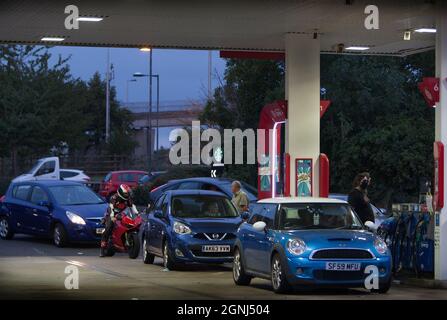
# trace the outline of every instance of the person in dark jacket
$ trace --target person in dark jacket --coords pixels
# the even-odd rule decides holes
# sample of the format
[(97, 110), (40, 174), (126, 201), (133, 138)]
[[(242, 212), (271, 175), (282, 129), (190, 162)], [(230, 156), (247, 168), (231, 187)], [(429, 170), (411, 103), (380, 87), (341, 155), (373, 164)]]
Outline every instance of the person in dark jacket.
[(364, 172), (356, 175), (353, 182), (353, 187), (352, 191), (348, 194), (348, 201), (363, 223), (367, 221), (375, 222), (375, 219), (368, 195), (367, 189), (369, 185), (371, 180), (370, 176), (368, 172)]

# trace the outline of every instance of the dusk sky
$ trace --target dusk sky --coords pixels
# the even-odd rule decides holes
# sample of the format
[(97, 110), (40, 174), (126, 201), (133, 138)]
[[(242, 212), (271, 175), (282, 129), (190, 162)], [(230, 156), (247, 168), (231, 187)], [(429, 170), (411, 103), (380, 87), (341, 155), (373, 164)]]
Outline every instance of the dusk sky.
[[(160, 101), (183, 100), (187, 101), (205, 98), (207, 89), (208, 77), (208, 51), (190, 50), (153, 49), (153, 74), (160, 74)], [(72, 75), (87, 81), (97, 71), (105, 78), (107, 55), (107, 48), (77, 47), (69, 47), (62, 46), (50, 48), (50, 52), (55, 60), (59, 54), (63, 57), (71, 56), (69, 63)], [(115, 77), (111, 84), (116, 87), (118, 100), (124, 103), (126, 99), (126, 90), (127, 80), (132, 79), (133, 73), (138, 72), (147, 74), (149, 70), (149, 53), (141, 51), (135, 48), (131, 49), (123, 48), (110, 48), (110, 62), (114, 64)], [(147, 102), (149, 97), (148, 78), (137, 78), (137, 82), (129, 82), (129, 102)], [(225, 61), (219, 57), (219, 51), (213, 51), (213, 88), (219, 84), (219, 78), (222, 79), (225, 68)], [(170, 131), (174, 128), (160, 128), (160, 146), (167, 147), (171, 146), (168, 139)], [(153, 81), (153, 98), (155, 103), (156, 95), (156, 88), (155, 81)]]
[[(160, 101), (177, 100), (187, 100), (204, 98), (206, 93), (208, 78), (208, 51), (153, 49), (153, 74), (160, 74)], [(50, 52), (56, 57), (59, 53), (64, 57), (72, 56), (69, 62), (73, 76), (87, 81), (97, 70), (104, 78), (106, 70), (107, 48), (75, 47), (67, 47), (61, 46), (51, 48)], [(132, 78), (132, 74), (136, 72), (149, 73), (149, 53), (140, 51), (136, 49), (111, 48), (110, 57), (115, 69), (115, 78), (111, 84), (117, 88), (118, 100), (125, 102), (126, 96), (126, 81)], [(129, 83), (129, 102), (135, 102), (148, 101), (148, 78), (138, 78), (136, 82)], [(213, 86), (218, 85), (218, 77), (222, 78), (225, 67), (225, 61), (219, 58), (219, 51), (213, 51)], [(156, 87), (154, 83), (153, 93), (155, 98)]]

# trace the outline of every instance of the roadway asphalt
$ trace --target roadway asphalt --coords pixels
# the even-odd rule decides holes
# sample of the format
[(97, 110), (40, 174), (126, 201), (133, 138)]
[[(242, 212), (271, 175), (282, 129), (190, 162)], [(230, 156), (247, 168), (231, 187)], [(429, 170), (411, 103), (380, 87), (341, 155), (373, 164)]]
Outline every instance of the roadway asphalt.
[[(288, 295), (279, 295), (272, 292), (269, 281), (255, 279), (249, 287), (236, 287), (232, 281), (231, 265), (203, 266), (199, 265), (189, 266), (180, 271), (163, 271), (160, 258), (156, 260), (154, 265), (144, 265), (141, 259), (131, 260), (124, 254), (118, 254), (110, 258), (98, 258), (98, 248), (91, 246), (74, 246), (67, 248), (56, 248), (50, 241), (17, 235), (12, 241), (0, 240), (0, 299), (176, 299), (181, 300), (192, 299), (253, 299), (257, 300), (272, 299), (381, 299), (447, 299), (447, 290), (417, 288), (394, 284), (388, 294), (383, 295), (370, 293), (364, 289), (320, 290), (293, 293)], [(66, 290), (64, 283), (66, 278), (65, 268), (70, 265), (77, 265), (79, 272), (79, 289)]]

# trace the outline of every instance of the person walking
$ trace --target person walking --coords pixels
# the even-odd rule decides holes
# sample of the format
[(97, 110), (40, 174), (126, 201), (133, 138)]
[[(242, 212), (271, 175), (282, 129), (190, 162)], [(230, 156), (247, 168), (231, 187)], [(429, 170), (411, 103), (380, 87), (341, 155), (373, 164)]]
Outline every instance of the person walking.
[(353, 182), (353, 187), (352, 191), (348, 194), (348, 202), (357, 214), (363, 223), (367, 221), (375, 222), (375, 218), (370, 202), (367, 189), (370, 184), (371, 180), (370, 174), (368, 172), (364, 172), (356, 175)]
[(240, 214), (245, 212), (248, 211), (249, 200), (247, 195), (242, 189), (241, 183), (238, 181), (233, 181), (231, 185), (231, 189), (233, 196), (231, 201), (237, 209)]

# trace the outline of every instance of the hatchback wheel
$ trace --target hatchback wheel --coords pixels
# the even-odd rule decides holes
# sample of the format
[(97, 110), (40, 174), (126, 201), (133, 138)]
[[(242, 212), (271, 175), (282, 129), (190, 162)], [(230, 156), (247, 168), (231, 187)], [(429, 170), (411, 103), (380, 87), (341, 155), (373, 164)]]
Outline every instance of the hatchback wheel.
[(282, 265), (280, 257), (277, 253), (273, 258), (272, 260), (271, 267), (271, 280), (273, 289), (275, 293), (284, 293), (289, 292), (291, 288), (286, 278), (286, 276), (284, 268)]
[(391, 277), (390, 277), (389, 281), (384, 284), (380, 285), (379, 284), (379, 289), (372, 289), (371, 292), (376, 293), (384, 294), (388, 292), (391, 286), (392, 281)]
[(234, 253), (233, 268), (233, 278), (234, 282), (238, 285), (249, 285), (251, 281), (252, 277), (247, 275), (245, 272), (244, 265), (243, 267), (242, 258), (239, 249), (236, 248)]
[(144, 238), (143, 243), (143, 262), (146, 264), (153, 264), (155, 256), (147, 251), (147, 242), (146, 238)]
[(53, 240), (54, 244), (58, 247), (65, 247), (68, 243), (68, 236), (66, 231), (63, 225), (59, 223), (57, 223), (54, 228), (53, 231)]
[(169, 246), (167, 241), (165, 241), (163, 247), (163, 266), (167, 269), (171, 270), (175, 270), (177, 267), (178, 266), (172, 258), (171, 252), (170, 251)]
[(0, 217), (0, 238), (6, 240), (7, 240), (11, 239), (14, 235), (14, 234), (11, 230), (9, 223), (6, 217), (2, 216), (4, 217)]

